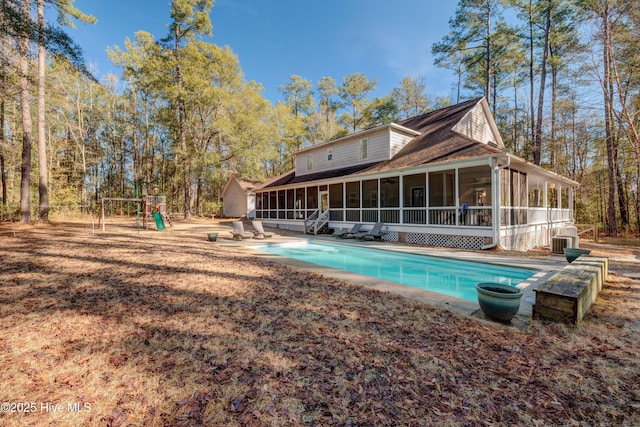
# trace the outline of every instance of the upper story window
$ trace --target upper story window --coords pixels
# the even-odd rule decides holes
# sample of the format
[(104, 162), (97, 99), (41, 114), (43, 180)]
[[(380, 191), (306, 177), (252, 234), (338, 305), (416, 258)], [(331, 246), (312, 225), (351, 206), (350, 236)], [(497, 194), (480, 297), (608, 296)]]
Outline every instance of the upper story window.
[(332, 148), (328, 148), (327, 151), (327, 161), (332, 161), (333, 159), (333, 150)]
[(311, 154), (307, 154), (307, 170), (312, 170), (313, 168), (313, 155)]
[(368, 158), (368, 141), (366, 138), (359, 141), (359, 158), (360, 160), (364, 160)]

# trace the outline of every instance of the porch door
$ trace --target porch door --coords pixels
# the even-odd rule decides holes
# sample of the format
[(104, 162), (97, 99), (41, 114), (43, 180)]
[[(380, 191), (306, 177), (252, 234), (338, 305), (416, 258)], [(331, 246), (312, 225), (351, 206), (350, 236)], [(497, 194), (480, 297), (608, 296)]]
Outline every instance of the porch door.
[(320, 209), (321, 213), (327, 211), (329, 208), (329, 195), (328, 191), (321, 191), (319, 192), (320, 202)]

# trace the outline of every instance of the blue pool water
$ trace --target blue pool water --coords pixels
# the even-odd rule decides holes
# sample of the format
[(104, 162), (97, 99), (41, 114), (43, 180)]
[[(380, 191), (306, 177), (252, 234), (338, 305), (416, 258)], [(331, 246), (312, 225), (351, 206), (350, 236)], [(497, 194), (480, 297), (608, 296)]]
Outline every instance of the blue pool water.
[(448, 258), (419, 255), (337, 244), (304, 242), (262, 245), (253, 248), (261, 251), (338, 269), (435, 292), (470, 301), (477, 301), (476, 282), (497, 282), (513, 286), (532, 277), (536, 272), (531, 270), (474, 262), (456, 260)]

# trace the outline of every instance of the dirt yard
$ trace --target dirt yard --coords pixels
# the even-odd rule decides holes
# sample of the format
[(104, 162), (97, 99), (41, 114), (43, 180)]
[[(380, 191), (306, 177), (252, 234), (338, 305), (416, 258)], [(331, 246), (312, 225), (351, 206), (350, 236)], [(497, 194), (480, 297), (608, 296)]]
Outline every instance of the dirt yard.
[[(177, 222), (164, 232), (137, 231), (128, 219), (93, 235), (90, 223), (69, 221), (31, 226), (0, 224), (0, 425), (7, 426), (38, 425), (80, 426), (205, 425), (221, 426), (430, 425), (640, 425), (640, 249), (592, 245), (595, 254), (611, 256), (610, 280), (581, 327), (533, 321), (524, 329), (509, 327), (275, 264), (205, 240), (207, 231), (221, 230), (221, 238), (228, 237), (228, 224), (209, 221)], [(547, 254), (537, 251), (529, 256), (543, 257)]]

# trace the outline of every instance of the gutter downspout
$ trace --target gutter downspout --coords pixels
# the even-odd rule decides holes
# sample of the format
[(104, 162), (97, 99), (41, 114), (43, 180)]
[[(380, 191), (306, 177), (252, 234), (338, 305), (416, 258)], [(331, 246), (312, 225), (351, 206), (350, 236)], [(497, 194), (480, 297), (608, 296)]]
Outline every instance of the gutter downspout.
[[(509, 154), (503, 154), (505, 155), (493, 156), (489, 159), (489, 164), (492, 169), (493, 174), (492, 181), (492, 208), (493, 212), (492, 217), (493, 239), (492, 243), (481, 247), (482, 250), (494, 248), (498, 245), (500, 234), (500, 197), (499, 176), (499, 171), (510, 166), (511, 158)], [(498, 158), (500, 157), (506, 157), (506, 163), (503, 165), (499, 165)]]

